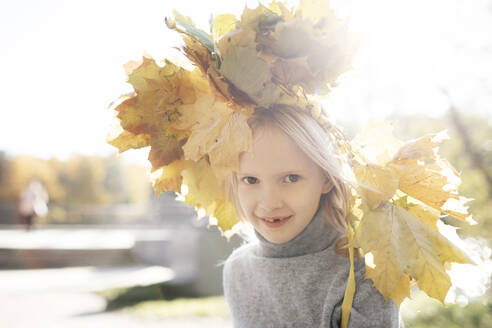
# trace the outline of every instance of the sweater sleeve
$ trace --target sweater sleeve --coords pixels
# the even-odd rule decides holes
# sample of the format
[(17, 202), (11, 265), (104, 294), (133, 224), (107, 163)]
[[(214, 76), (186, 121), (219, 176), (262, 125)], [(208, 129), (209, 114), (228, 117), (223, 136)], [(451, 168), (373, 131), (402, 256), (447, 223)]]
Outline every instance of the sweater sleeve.
[(232, 291), (233, 287), (232, 284), (234, 280), (231, 276), (231, 259), (229, 258), (224, 262), (223, 271), (223, 288), (224, 296), (230, 312), (231, 312), (231, 310), (230, 305), (233, 292)]
[(224, 296), (227, 306), (235, 327), (239, 326), (238, 321), (238, 317), (241, 313), (242, 309), (240, 304), (241, 296), (244, 296), (244, 291), (239, 290), (237, 284), (237, 279), (241, 279), (242, 272), (237, 270), (236, 266), (238, 261), (241, 262), (242, 258), (243, 259), (245, 247), (244, 246), (234, 250), (226, 260), (223, 266), (223, 288)]
[[(404, 328), (404, 324), (401, 318), (398, 305), (390, 298), (387, 303), (382, 295), (373, 285), (372, 280), (364, 278), (365, 270), (365, 264), (363, 260), (358, 260), (356, 264), (355, 276), (356, 280), (356, 290), (352, 306), (348, 327), (351, 328), (377, 328), (381, 327), (396, 328)], [(342, 299), (337, 305), (334, 310), (333, 320), (331, 324), (333, 328), (338, 328), (341, 324), (341, 313)]]

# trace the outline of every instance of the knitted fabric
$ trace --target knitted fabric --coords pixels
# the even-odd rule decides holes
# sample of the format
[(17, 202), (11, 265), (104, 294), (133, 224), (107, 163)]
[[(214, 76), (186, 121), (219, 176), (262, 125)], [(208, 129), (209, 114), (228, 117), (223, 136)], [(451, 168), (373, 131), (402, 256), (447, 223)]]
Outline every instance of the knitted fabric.
[[(350, 266), (347, 258), (336, 253), (334, 249), (335, 242), (342, 236), (329, 225), (319, 209), (309, 224), (301, 233), (291, 240), (282, 244), (276, 244), (269, 242), (256, 232), (259, 242), (246, 244), (235, 250), (225, 262), (223, 273), (224, 294), (236, 328), (265, 327), (340, 327), (341, 317), (341, 308)], [(356, 291), (350, 316), (349, 327), (404, 327), (397, 306), (392, 300), (385, 302), (384, 298), (373, 286), (371, 280), (364, 279), (365, 265), (363, 258), (355, 260)]]

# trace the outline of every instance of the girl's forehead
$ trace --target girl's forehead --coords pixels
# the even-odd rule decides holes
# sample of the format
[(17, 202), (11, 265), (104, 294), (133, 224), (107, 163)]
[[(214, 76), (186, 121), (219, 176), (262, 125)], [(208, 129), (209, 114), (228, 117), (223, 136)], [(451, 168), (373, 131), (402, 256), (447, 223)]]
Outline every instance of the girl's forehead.
[(281, 155), (290, 151), (298, 151), (300, 150), (295, 141), (281, 130), (275, 127), (276, 128), (263, 129), (253, 132), (253, 148), (255, 156), (258, 155), (267, 155), (271, 154), (276, 156)]
[(312, 169), (315, 165), (312, 161), (299, 147), (292, 138), (276, 127), (275, 129), (263, 129), (255, 135), (253, 145), (253, 153), (244, 152), (240, 154), (239, 160), (240, 162), (240, 173), (260, 174), (258, 173), (273, 174), (296, 170), (307, 170)]

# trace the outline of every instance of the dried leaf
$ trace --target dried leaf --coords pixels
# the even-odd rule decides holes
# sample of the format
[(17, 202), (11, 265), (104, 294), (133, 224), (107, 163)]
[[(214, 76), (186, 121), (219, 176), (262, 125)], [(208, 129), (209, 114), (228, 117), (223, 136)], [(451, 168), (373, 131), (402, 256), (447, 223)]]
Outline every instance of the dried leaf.
[(270, 81), (272, 77), (268, 63), (258, 57), (254, 46), (243, 47), (235, 46), (231, 46), (228, 51), (226, 56), (223, 57), (222, 65), (220, 69), (220, 73), (237, 88), (246, 94), (258, 104), (265, 107), (275, 102), (280, 94), (280, 89)]
[(441, 212), (418, 201), (406, 195), (395, 200), (394, 204), (399, 206), (406, 210), (425, 223), (438, 232), (437, 222), (439, 221)]
[(354, 173), (359, 184), (359, 193), (366, 201), (371, 209), (377, 208), (381, 202), (386, 201), (392, 198), (398, 186), (398, 180), (393, 176), (393, 172), (389, 169), (370, 164), (366, 165), (361, 165), (356, 163), (354, 167)]
[(313, 47), (319, 46), (318, 42), (320, 41), (315, 34), (312, 23), (307, 20), (297, 18), (294, 21), (277, 24), (274, 31), (271, 35), (270, 39), (264, 39), (265, 44), (261, 43), (268, 49), (270, 49), (272, 54), (278, 57), (287, 59), (288, 58), (293, 58), (306, 57), (312, 55)]
[(184, 203), (196, 206), (198, 208), (203, 208), (207, 209), (211, 206), (215, 206), (214, 203), (216, 199), (221, 199), (222, 197), (221, 191), (217, 184), (217, 180), (213, 171), (206, 159), (202, 159), (198, 161), (187, 161), (188, 164), (184, 169), (181, 174), (183, 178), (183, 182), (188, 188), (188, 193), (185, 197)]
[(351, 142), (352, 148), (364, 157), (359, 160), (364, 163), (368, 162), (373, 164), (377, 164), (383, 166), (393, 159), (394, 155), (397, 153), (403, 142), (397, 139), (393, 135), (393, 126), (387, 122), (368, 122), (363, 126), (361, 130), (354, 138)]
[(268, 8), (274, 13), (279, 16), (281, 16), (284, 21), (289, 21), (293, 19), (294, 19), (294, 12), (288, 8), (287, 8), (286, 4), (282, 2), (278, 2), (274, 0), (274, 1), (270, 2)]
[(232, 204), (224, 201), (217, 201), (216, 206), (214, 210), (214, 215), (217, 219), (218, 224), (217, 225), (220, 229), (224, 236), (224, 232), (231, 230), (236, 223), (240, 222)]
[[(194, 23), (191, 17), (186, 17), (180, 14), (174, 9), (173, 13), (176, 23), (184, 28), (188, 34), (192, 36), (197, 40), (207, 47), (210, 52), (214, 52), (214, 44), (212, 38), (209, 34), (202, 30), (197, 28)], [(170, 28), (174, 28), (171, 25)]]
[[(453, 262), (462, 263), (471, 263), (470, 258), (439, 233), (404, 209), (389, 203), (383, 203), (378, 209), (366, 213), (356, 232), (356, 246), (361, 247), (364, 253), (372, 253), (374, 257), (375, 268), (371, 275), (375, 280), (375, 285), (386, 298), (395, 293), (394, 289), (399, 285), (402, 274), (406, 274), (415, 279), (420, 289), (426, 292), (429, 296), (443, 301), (451, 284), (450, 279), (446, 271), (447, 263)], [(397, 294), (402, 295), (400, 289)]]
[(219, 170), (227, 172), (234, 171), (239, 172), (239, 158), (238, 154), (244, 151), (252, 152), (252, 132), (247, 122), (248, 116), (238, 112), (234, 112), (224, 126), (219, 137), (217, 138), (217, 142), (209, 149), (210, 159), (212, 166)]
[(219, 41), (217, 46), (222, 57), (226, 56), (229, 48), (232, 46), (246, 47), (255, 44), (256, 32), (249, 28), (241, 29), (237, 28), (223, 36)]
[(153, 187), (157, 198), (163, 191), (172, 190), (177, 193), (181, 193), (181, 187), (182, 179), (181, 174), (186, 165), (190, 165), (190, 163), (187, 164), (187, 161), (181, 160), (177, 160), (161, 168), (162, 172), (160, 175), (153, 179)]
[(155, 170), (163, 166), (165, 166), (183, 157), (183, 151), (182, 146), (187, 141), (183, 140), (178, 140), (173, 137), (169, 137), (163, 134), (157, 134), (151, 136), (150, 143), (151, 147), (148, 158), (152, 165), (152, 170)]
[(315, 77), (311, 71), (307, 62), (307, 57), (298, 57), (300, 58), (288, 59), (278, 58), (273, 65), (272, 70), (273, 77), (276, 83), (288, 85), (292, 85), (304, 83), (310, 83)]
[[(386, 166), (393, 170), (395, 176), (400, 180), (399, 189), (410, 196), (438, 210), (449, 214), (459, 219), (466, 221), (469, 215), (464, 204), (468, 199), (457, 195), (457, 190), (458, 186), (461, 181), (457, 173), (447, 161), (440, 159), (431, 163), (427, 163), (412, 159), (405, 159), (401, 160), (393, 160)], [(454, 202), (448, 202), (449, 199), (454, 199)]]
[(436, 134), (428, 134), (424, 136), (417, 139), (406, 142), (400, 149), (394, 157), (396, 160), (409, 159), (420, 159), (429, 158), (436, 159), (437, 157), (438, 148), (443, 140), (450, 139), (445, 130), (441, 132)]
[(213, 28), (214, 34), (214, 40), (219, 40), (220, 37), (234, 30), (237, 22), (237, 17), (233, 14), (220, 14), (222, 15), (217, 15), (214, 20)]
[[(183, 147), (185, 159), (197, 161), (207, 154), (218, 142), (218, 140), (222, 133), (222, 129), (230, 119), (233, 112), (233, 110), (228, 107), (226, 103), (216, 103), (214, 107), (216, 109), (208, 115), (192, 128), (192, 132), (186, 143)], [(206, 108), (201, 108), (201, 110), (206, 110)]]
[(204, 45), (193, 38), (186, 35), (182, 37), (186, 45), (181, 49), (186, 57), (197, 66), (198, 66), (205, 75), (211, 65), (213, 67), (213, 59), (208, 48), (204, 46)]
[(314, 24), (320, 25), (320, 27), (337, 21), (337, 18), (330, 6), (330, 0), (300, 0), (299, 4), (295, 12), (295, 17), (302, 17), (310, 20)]
[(278, 17), (273, 11), (266, 7), (261, 4), (259, 4), (257, 8), (251, 9), (246, 6), (243, 11), (240, 21), (237, 23), (237, 27), (243, 29), (247, 27), (251, 28), (256, 31), (258, 30), (260, 23), (268, 21), (269, 17), (273, 16)]
[(147, 134), (140, 134), (136, 135), (130, 132), (126, 131), (122, 131), (117, 137), (112, 139), (108, 140), (108, 143), (115, 147), (119, 149), (119, 154), (129, 149), (136, 149), (148, 146), (150, 145), (150, 136)]

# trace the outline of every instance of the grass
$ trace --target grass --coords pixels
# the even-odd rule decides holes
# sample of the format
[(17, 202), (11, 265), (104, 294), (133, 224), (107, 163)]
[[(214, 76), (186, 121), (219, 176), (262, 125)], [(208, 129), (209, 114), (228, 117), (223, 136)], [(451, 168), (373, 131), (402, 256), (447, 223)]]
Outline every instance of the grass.
[(401, 306), (401, 311), (405, 324), (405, 328), (439, 328), (443, 327), (450, 328), (487, 328), (491, 327), (492, 319), (492, 291), (490, 290), (479, 299), (473, 300), (465, 306), (454, 304), (449, 304), (443, 305), (438, 301), (430, 298), (420, 291), (412, 295), (412, 300), (406, 299)]
[[(167, 285), (158, 284), (145, 287), (137, 287), (106, 290), (98, 293), (107, 300), (107, 311), (121, 310), (142, 317), (156, 319), (163, 319), (185, 317), (213, 317), (230, 318), (224, 296), (204, 297), (194, 297), (182, 289), (177, 290)], [(412, 294), (412, 299), (405, 300), (400, 307), (406, 328), (489, 328), (492, 321), (492, 293), (490, 289), (481, 299), (475, 300), (464, 306), (453, 304), (443, 305), (438, 301), (427, 296), (421, 291)], [(184, 297), (187, 293), (189, 297)]]
[(229, 314), (227, 308), (224, 297), (220, 296), (214, 297), (199, 298), (189, 299), (183, 298), (167, 301), (168, 300), (152, 301), (145, 301), (138, 304), (129, 309), (130, 312), (147, 317), (158, 318), (187, 317), (219, 317), (228, 318)]
[(105, 299), (107, 303), (106, 310), (111, 311), (122, 310), (126, 312), (141, 316), (159, 319), (164, 318), (187, 317), (216, 317), (229, 318), (230, 316), (223, 296), (205, 297), (194, 297), (190, 294), (185, 298), (186, 292), (181, 289), (177, 290), (172, 287), (160, 284), (143, 287), (122, 288), (105, 290), (97, 293)]

